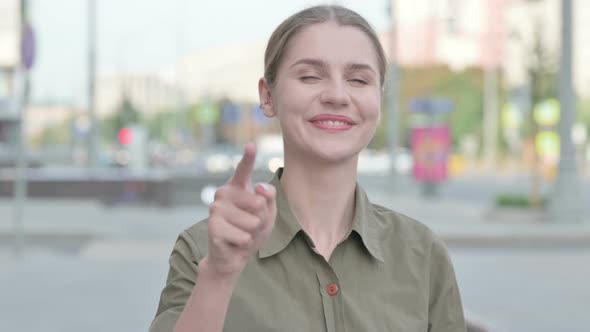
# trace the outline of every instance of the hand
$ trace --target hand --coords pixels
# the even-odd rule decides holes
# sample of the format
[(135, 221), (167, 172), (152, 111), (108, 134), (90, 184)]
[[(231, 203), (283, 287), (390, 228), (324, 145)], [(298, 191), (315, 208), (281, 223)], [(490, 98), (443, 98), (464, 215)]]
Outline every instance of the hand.
[(272, 232), (276, 216), (276, 190), (272, 185), (265, 183), (258, 184), (253, 190), (251, 181), (256, 153), (256, 147), (252, 144), (246, 144), (243, 157), (239, 163), (233, 176), (228, 182), (216, 191), (214, 202), (210, 205), (208, 230), (209, 242), (209, 249), (208, 254), (199, 265), (205, 268), (216, 277), (222, 277), (237, 278), (245, 266), (249, 258), (253, 255)]

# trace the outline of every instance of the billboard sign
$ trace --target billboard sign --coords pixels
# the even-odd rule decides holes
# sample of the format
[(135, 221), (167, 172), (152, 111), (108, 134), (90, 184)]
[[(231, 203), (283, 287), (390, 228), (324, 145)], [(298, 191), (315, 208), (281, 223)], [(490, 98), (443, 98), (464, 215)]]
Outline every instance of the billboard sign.
[(445, 125), (436, 127), (428, 127), (412, 128), (411, 139), (411, 143), (414, 160), (414, 167), (413, 172), (414, 178), (418, 181), (426, 183), (440, 183), (447, 179), (447, 162), (450, 151), (451, 143), (451, 134), (448, 126)]
[(36, 49), (36, 45), (35, 36), (32, 26), (27, 22), (24, 27), (22, 44), (21, 51), (22, 58), (21, 60), (26, 69), (29, 70), (31, 69), (34, 63)]
[(413, 98), (409, 103), (409, 108), (411, 112), (439, 113), (448, 113), (454, 110), (455, 106), (452, 100), (440, 98)]

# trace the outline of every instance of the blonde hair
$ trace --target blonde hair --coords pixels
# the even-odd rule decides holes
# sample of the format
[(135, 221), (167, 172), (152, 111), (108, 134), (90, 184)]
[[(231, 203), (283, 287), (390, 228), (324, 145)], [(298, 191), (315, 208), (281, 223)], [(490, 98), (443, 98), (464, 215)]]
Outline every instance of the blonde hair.
[(302, 29), (310, 25), (324, 22), (333, 21), (342, 26), (349, 26), (358, 28), (366, 34), (372, 42), (377, 54), (381, 86), (383, 86), (386, 72), (387, 64), (385, 53), (376, 33), (367, 21), (357, 13), (344, 7), (336, 5), (321, 5), (305, 9), (289, 17), (278, 26), (272, 34), (268, 42), (265, 53), (264, 64), (264, 76), (269, 86), (273, 86), (275, 81), (278, 69), (288, 43), (293, 36)]

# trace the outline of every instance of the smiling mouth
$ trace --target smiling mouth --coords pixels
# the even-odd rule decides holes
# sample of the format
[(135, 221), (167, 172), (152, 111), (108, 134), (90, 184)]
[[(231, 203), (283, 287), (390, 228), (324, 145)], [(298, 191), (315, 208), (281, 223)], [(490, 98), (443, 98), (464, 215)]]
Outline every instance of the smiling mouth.
[(312, 123), (320, 124), (325, 126), (336, 127), (349, 126), (352, 124), (343, 121), (327, 120), (322, 120), (318, 121), (312, 121)]
[(346, 131), (351, 129), (355, 124), (353, 120), (347, 116), (334, 114), (320, 114), (315, 116), (309, 120), (312, 125), (316, 128), (328, 133), (338, 133)]

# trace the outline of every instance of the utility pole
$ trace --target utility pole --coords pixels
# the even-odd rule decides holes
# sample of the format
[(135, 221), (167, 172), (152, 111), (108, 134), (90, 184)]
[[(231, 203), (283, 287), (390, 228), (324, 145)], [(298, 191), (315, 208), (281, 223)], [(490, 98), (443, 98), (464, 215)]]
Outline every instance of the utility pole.
[(180, 137), (188, 132), (189, 125), (188, 127), (185, 122), (187, 109), (188, 108), (185, 91), (185, 77), (183, 69), (186, 67), (185, 62), (183, 58), (186, 40), (185, 31), (185, 18), (188, 11), (188, 3), (184, 0), (179, 0), (177, 14), (179, 15), (176, 19), (176, 50), (177, 62), (175, 66), (176, 98), (175, 116), (176, 120), (175, 132), (173, 133), (179, 137)]
[(389, 79), (389, 87), (386, 93), (388, 110), (387, 123), (387, 145), (390, 155), (392, 166), (389, 174), (395, 179), (396, 174), (395, 163), (399, 146), (400, 121), (399, 112), (399, 74), (397, 50), (397, 13), (396, 0), (388, 0), (389, 7), (390, 27), (390, 50)]
[(498, 122), (498, 76), (496, 67), (492, 64), (487, 64), (484, 70), (484, 151), (485, 165), (490, 171), (496, 169), (497, 163), (497, 144)]
[(557, 178), (553, 187), (548, 216), (550, 221), (560, 223), (581, 222), (583, 218), (583, 210), (581, 190), (577, 173), (575, 150), (571, 137), (571, 131), (575, 118), (575, 97), (572, 78), (572, 0), (562, 0), (561, 16), (561, 51), (558, 92), (561, 112), (559, 127), (560, 145), (560, 155)]
[(487, 0), (488, 18), (487, 45), (488, 49), (484, 66), (484, 142), (484, 154), (485, 166), (490, 170), (494, 170), (497, 165), (497, 147), (499, 123), (499, 118), (498, 114), (499, 110), (498, 93), (499, 86), (498, 81), (499, 38), (498, 23), (495, 21), (501, 18), (501, 11), (502, 1), (494, 0)]
[(96, 115), (95, 104), (95, 89), (96, 67), (96, 0), (87, 0), (87, 17), (88, 21), (87, 32), (88, 45), (87, 46), (87, 73), (88, 77), (87, 82), (87, 109), (90, 126), (89, 127), (87, 142), (87, 155), (88, 159), (87, 166), (91, 168), (98, 166), (99, 157), (98, 154), (98, 142), (97, 142), (99, 131)]
[(23, 218), (24, 205), (26, 204), (27, 192), (27, 156), (24, 127), (26, 107), (28, 103), (29, 89), (29, 71), (33, 64), (35, 48), (35, 43), (33, 31), (30, 22), (30, 16), (28, 12), (28, 0), (21, 0), (19, 11), (19, 25), (20, 29), (19, 38), (19, 61), (15, 73), (14, 86), (15, 84), (14, 95), (15, 101), (13, 105), (19, 117), (16, 130), (16, 155), (15, 176), (13, 184), (14, 200), (13, 212), (14, 230), (14, 251), (16, 259), (22, 257), (25, 245)]

